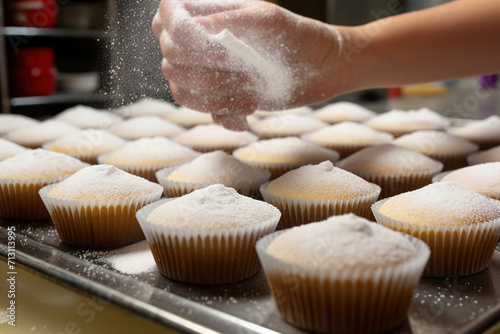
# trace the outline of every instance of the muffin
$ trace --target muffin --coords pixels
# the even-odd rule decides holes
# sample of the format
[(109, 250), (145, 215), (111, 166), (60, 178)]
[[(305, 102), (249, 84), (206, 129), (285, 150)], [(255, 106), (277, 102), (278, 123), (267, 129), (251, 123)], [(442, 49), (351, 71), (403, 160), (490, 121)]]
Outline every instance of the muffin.
[(232, 131), (211, 123), (210, 125), (199, 125), (173, 138), (173, 140), (180, 144), (191, 148), (199, 152), (205, 153), (214, 151), (221, 150), (230, 154), (237, 148), (247, 145), (256, 141), (258, 137), (247, 131)]
[(87, 129), (65, 136), (54, 141), (43, 145), (43, 148), (49, 150), (70, 155), (90, 164), (97, 164), (97, 156), (103, 154), (118, 150), (128, 142), (104, 130), (91, 129)]
[(63, 122), (55, 120), (48, 120), (32, 126), (25, 127), (9, 132), (3, 136), (4, 138), (20, 145), (30, 148), (40, 148), (43, 144), (71, 134), (81, 130), (78, 128)]
[(18, 154), (27, 150), (25, 147), (19, 145), (4, 139), (0, 138), (0, 161), (10, 158)]
[(121, 117), (111, 112), (98, 110), (87, 106), (79, 105), (68, 109), (56, 115), (55, 119), (69, 124), (82, 129), (87, 129), (91, 128), (100, 129), (107, 129), (114, 125), (124, 121)]
[(340, 156), (336, 151), (323, 148), (303, 140), (296, 137), (289, 137), (287, 138), (279, 138), (267, 140), (261, 140), (241, 148), (233, 152), (233, 155), (240, 160), (255, 167), (267, 170), (271, 173), (271, 178), (274, 179), (284, 174), (289, 171), (308, 164), (316, 164), (328, 160), (332, 162), (337, 162)]
[(393, 144), (411, 149), (424, 154), (443, 163), (443, 170), (450, 170), (460, 168), (467, 165), (467, 156), (478, 150), (478, 146), (464, 139), (447, 133), (442, 131), (428, 130), (421, 130), (400, 137), (393, 141)]
[(124, 139), (133, 140), (144, 138), (148, 138), (160, 136), (170, 138), (180, 134), (180, 133), (184, 132), (184, 129), (175, 124), (172, 123), (155, 116), (145, 116), (141, 117), (136, 117), (129, 119), (110, 128), (109, 132)]
[(28, 220), (37, 220), (48, 219), (49, 215), (40, 198), (38, 191), (43, 187), (63, 180), (88, 165), (70, 156), (41, 149), (27, 150), (0, 162), (0, 217), (9, 219)]
[(478, 145), (479, 145), (480, 150), (484, 150), (500, 145), (500, 116), (494, 115), (480, 121), (474, 121), (465, 125), (461, 127), (450, 129), (450, 133), (468, 140)]
[(365, 122), (365, 124), (377, 130), (390, 133), (397, 137), (419, 130), (444, 130), (450, 123), (443, 117), (437, 113), (426, 108), (420, 108), (422, 109), (405, 111), (401, 110), (393, 110), (376, 116)]
[(170, 122), (171, 122), (188, 129), (194, 127), (198, 125), (205, 125), (213, 123), (212, 116), (208, 113), (198, 111), (184, 107), (183, 107), (171, 112), (163, 117), (165, 119)]
[(342, 122), (337, 124), (326, 127), (305, 135), (301, 137), (308, 141), (326, 148), (335, 150), (340, 153), (341, 157), (346, 157), (364, 148), (371, 146), (391, 142), (394, 137), (390, 134), (374, 130), (367, 126), (362, 124), (351, 122)]
[(173, 112), (177, 111), (177, 107), (171, 103), (149, 98), (144, 98), (132, 103), (124, 106), (115, 110), (115, 113), (119, 115), (124, 118), (128, 118), (146, 116), (152, 116), (163, 117)]
[(452, 182), (437, 182), (420, 189), (377, 202), (372, 209), (378, 223), (397, 231), (403, 232), (414, 236), (427, 243), (431, 251), (431, 255), (423, 276), (438, 277), (455, 277), (475, 274), (487, 268), (491, 259), (500, 235), (500, 202), (485, 197)]
[(384, 332), (397, 326), (405, 320), (415, 290), (430, 253), (429, 248), (421, 241), (410, 236), (395, 232), (354, 215), (350, 214), (331, 218), (327, 220), (273, 233), (259, 240), (256, 248), (271, 291), (281, 316), (287, 321), (300, 328), (320, 333), (375, 333)]
[(367, 218), (371, 217), (370, 207), (377, 199), (380, 193), (380, 186), (370, 183), (351, 173), (333, 166), (332, 162), (326, 161), (316, 165), (307, 165), (291, 171), (270, 182), (261, 185), (261, 191), (265, 201), (275, 206), (281, 211), (282, 215), (278, 229), (283, 229), (308, 223), (323, 220), (331, 216), (352, 213)]
[(361, 150), (342, 160), (338, 163), (338, 167), (345, 169), (359, 176), (368, 181), (379, 185), (382, 189), (381, 198), (389, 197), (400, 193), (417, 189), (431, 183), (432, 177), (440, 172), (443, 167), (442, 163), (430, 158), (425, 155), (406, 148), (391, 144), (382, 144)]
[(12, 114), (0, 114), (0, 136), (12, 131), (23, 128), (29, 127), (40, 123), (36, 120), (22, 115)]
[(268, 139), (294, 136), (298, 137), (304, 134), (315, 131), (324, 127), (328, 126), (328, 123), (315, 119), (309, 116), (301, 116), (293, 114), (284, 114), (286, 115), (268, 117), (255, 124), (251, 129), (254, 133), (258, 135), (260, 139)]
[(362, 122), (366, 121), (370, 119), (376, 115), (376, 113), (364, 107), (354, 103), (342, 101), (330, 104), (315, 111), (312, 117), (321, 120), (330, 124), (334, 124), (347, 121), (352, 122)]
[(490, 149), (472, 154), (467, 158), (469, 165), (473, 165), (482, 163), (495, 162), (500, 162), (500, 146), (498, 146)]
[(482, 195), (495, 199), (500, 200), (500, 162), (492, 162), (490, 163), (480, 164), (459, 169), (446, 174), (439, 181), (444, 182), (448, 181), (453, 182)]
[(200, 284), (224, 284), (236, 282), (252, 276), (261, 268), (255, 252), (256, 240), (274, 231), (280, 216), (279, 210), (268, 204), (239, 194), (233, 189), (218, 185), (212, 185), (179, 198), (162, 201), (146, 207), (138, 212), (137, 216), (151, 249), (160, 273), (168, 278), (185, 283)]
[(59, 183), (45, 187), (40, 190), (40, 195), (49, 212), (55, 227), (62, 241), (72, 245), (91, 248), (109, 248), (122, 246), (136, 242), (144, 238), (143, 234), (135, 216), (137, 210), (151, 203), (159, 200), (163, 191), (161, 186), (120, 170), (110, 165), (97, 165), (85, 168)]
[(204, 188), (212, 184), (222, 184), (228, 187), (234, 188), (240, 194), (256, 198), (260, 197), (259, 187), (270, 179), (270, 172), (249, 165), (222, 151), (216, 151), (204, 154), (185, 164), (164, 169), (157, 172), (156, 175), (158, 182), (165, 188), (165, 197), (179, 197), (198, 189)]
[(110, 164), (130, 173), (147, 179), (156, 183), (155, 173), (162, 169), (190, 161), (199, 156), (199, 153), (163, 137), (156, 137), (154, 138), (144, 138), (128, 143), (119, 150), (106, 154), (100, 155), (97, 159), (99, 164)]
[(294, 108), (282, 110), (272, 111), (257, 110), (252, 114), (261, 119), (269, 117), (288, 115), (293, 114), (293, 115), (304, 116), (311, 116), (313, 112), (313, 109), (307, 106), (302, 107)]

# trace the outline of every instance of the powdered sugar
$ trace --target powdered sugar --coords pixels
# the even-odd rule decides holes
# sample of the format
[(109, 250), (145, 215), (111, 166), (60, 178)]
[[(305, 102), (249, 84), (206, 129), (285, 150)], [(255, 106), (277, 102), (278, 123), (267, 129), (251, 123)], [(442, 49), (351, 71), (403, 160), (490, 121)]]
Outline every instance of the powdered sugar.
[(143, 241), (124, 247), (116, 251), (109, 252), (107, 259), (113, 268), (123, 273), (134, 275), (152, 271), (156, 266), (152, 253), (147, 241)]
[(416, 150), (416, 151), (424, 153), (433, 153), (450, 154), (463, 153), (465, 154), (477, 151), (478, 146), (466, 140), (442, 131), (426, 130), (418, 131), (397, 138), (393, 143), (397, 145)]
[(0, 114), (0, 135), (22, 128), (30, 127), (39, 123), (37, 120), (21, 115), (13, 114)]
[(312, 108), (311, 108), (307, 106), (303, 106), (303, 107), (282, 110), (276, 111), (272, 111), (256, 110), (253, 115), (255, 115), (260, 118), (265, 118), (269, 117), (280, 116), (288, 114), (292, 114), (302, 116), (311, 116), (313, 112)]
[(363, 124), (351, 122), (342, 122), (337, 124), (320, 129), (305, 136), (306, 139), (315, 142), (330, 142), (352, 144), (359, 144), (364, 143), (372, 145), (373, 144), (385, 143), (390, 142), (393, 138), (393, 135), (375, 130)]
[(451, 130), (452, 133), (456, 135), (468, 138), (500, 139), (500, 116), (494, 115), (480, 121), (475, 121), (467, 124), (459, 128)]
[(167, 179), (173, 181), (178, 181), (202, 183), (226, 183), (247, 182), (262, 179), (264, 175), (263, 171), (242, 162), (230, 155), (221, 151), (217, 151), (208, 153), (202, 155), (190, 162), (181, 166), (171, 173)]
[(324, 121), (330, 123), (335, 123), (344, 121), (361, 122), (365, 121), (377, 115), (372, 111), (357, 104), (349, 102), (342, 101), (340, 102), (333, 103), (319, 109), (314, 113), (313, 117)]
[(77, 132), (81, 129), (57, 120), (48, 120), (41, 123), (31, 126), (18, 129), (8, 133), (3, 137), (6, 139), (22, 145), (35, 146), (40, 146), (44, 143), (52, 141), (64, 136)]
[(295, 264), (307, 269), (320, 270), (338, 270), (368, 268), (376, 269), (381, 267), (398, 265), (417, 257), (417, 252), (411, 242), (398, 233), (359, 217), (351, 214), (342, 216), (334, 216), (324, 221), (300, 226), (288, 230), (272, 241), (266, 250), (270, 255), (285, 262)]
[(85, 167), (90, 166), (84, 163), (79, 160), (67, 155), (36, 148), (35, 150), (28, 150), (0, 162), (0, 178), (33, 179), (66, 177)]
[(120, 149), (109, 154), (104, 161), (105, 163), (120, 164), (140, 164), (175, 163), (189, 161), (200, 155), (198, 153), (187, 147), (180, 145), (169, 139), (161, 137), (156, 137), (154, 138), (143, 138), (129, 143)]
[(428, 157), (421, 153), (416, 152), (410, 149), (391, 144), (382, 144), (364, 149), (355, 153), (338, 163), (339, 167), (352, 171), (384, 174), (401, 173), (412, 173), (424, 171), (436, 170), (436, 174), (441, 171), (443, 164)]
[(100, 111), (90, 107), (81, 105), (76, 106), (68, 109), (58, 114), (55, 118), (56, 119), (72, 125), (84, 129), (91, 128), (102, 129), (106, 129), (115, 124), (122, 122), (122, 118), (119, 116), (113, 113), (105, 111)]
[(386, 128), (393, 128), (399, 131), (398, 127), (402, 128), (399, 130), (410, 130), (433, 129), (442, 129), (448, 126), (449, 122), (443, 117), (437, 113), (426, 108), (422, 108), (417, 110), (410, 110), (406, 111), (400, 110), (393, 110), (374, 117), (367, 121), (366, 124), (377, 129)]
[(249, 144), (256, 141), (257, 137), (253, 134), (247, 131), (232, 131), (218, 126), (214, 124), (208, 125), (199, 125), (175, 137), (174, 140), (179, 143), (190, 146), (231, 145), (239, 145), (241, 146)]
[(266, 189), (268, 193), (273, 195), (287, 198), (325, 200), (344, 198), (353, 198), (373, 194), (376, 190), (375, 186), (359, 177), (349, 172), (333, 166), (333, 163), (328, 160), (317, 165), (307, 165), (291, 171), (281, 176), (269, 184)]
[(58, 152), (82, 154), (97, 154), (104, 153), (116, 150), (124, 146), (128, 142), (104, 130), (89, 129), (87, 130), (83, 130), (76, 133), (65, 136), (54, 141), (43, 147)]
[(228, 229), (252, 226), (258, 225), (265, 221), (273, 219), (280, 215), (279, 211), (273, 206), (264, 202), (255, 200), (245, 196), (240, 195), (233, 189), (218, 184), (209, 186), (163, 204), (151, 212), (147, 218), (148, 222), (158, 225), (190, 229)]
[(1, 161), (14, 156), (17, 154), (22, 152), (26, 150), (26, 148), (24, 147), (4, 139), (0, 138), (0, 161)]
[(299, 135), (317, 130), (328, 126), (328, 123), (306, 116), (301, 116), (293, 114), (286, 114), (283, 115), (266, 118), (255, 125), (252, 129), (254, 131), (260, 135), (270, 136), (291, 135)]
[(400, 221), (419, 224), (440, 226), (478, 224), (491, 221), (500, 218), (500, 206), (494, 203), (495, 201), (487, 198), (452, 182), (437, 182), (414, 191), (401, 194), (391, 198), (380, 207), (379, 211), (381, 214)]
[(154, 193), (164, 191), (161, 186), (134, 175), (125, 172), (111, 165), (97, 165), (85, 168), (79, 171), (57, 185), (48, 193), (50, 197), (66, 200), (81, 201), (99, 201), (122, 200), (131, 200), (147, 196)]
[(132, 117), (145, 116), (157, 116), (162, 117), (166, 116), (172, 112), (177, 111), (177, 107), (170, 103), (158, 100), (148, 98), (144, 98), (139, 100), (134, 103), (124, 106), (116, 110), (115, 112), (123, 117), (128, 118)]
[(500, 161), (500, 146), (498, 146), (488, 150), (479, 152), (471, 155), (468, 158), (469, 164), (474, 164), (492, 162)]
[(172, 137), (182, 133), (184, 129), (175, 124), (154, 116), (143, 116), (141, 117), (135, 117), (114, 126), (110, 128), (110, 132), (120, 137), (131, 140), (140, 138), (160, 136), (168, 137)]
[(164, 117), (167, 120), (176, 124), (189, 128), (197, 125), (212, 124), (213, 122), (211, 115), (207, 113), (201, 112), (184, 107), (182, 107), (177, 110), (170, 113)]
[(234, 152), (235, 157), (248, 161), (253, 160), (284, 163), (317, 163), (328, 160), (336, 162), (339, 158), (339, 154), (335, 151), (326, 149), (310, 143), (296, 137), (285, 137), (258, 141), (240, 149)]
[(481, 164), (463, 168), (456, 170), (443, 177), (442, 182), (450, 181), (483, 195), (494, 198), (500, 199), (500, 162), (490, 162), (492, 163)]

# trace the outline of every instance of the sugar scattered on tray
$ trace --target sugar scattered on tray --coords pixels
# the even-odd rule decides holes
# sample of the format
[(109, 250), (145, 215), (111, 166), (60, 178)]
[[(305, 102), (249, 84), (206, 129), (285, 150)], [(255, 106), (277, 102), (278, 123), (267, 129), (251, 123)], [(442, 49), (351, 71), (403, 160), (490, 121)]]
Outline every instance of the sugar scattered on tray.
[(152, 253), (146, 241), (139, 242), (114, 251), (110, 252), (107, 260), (113, 268), (123, 273), (134, 275), (152, 271), (156, 266)]

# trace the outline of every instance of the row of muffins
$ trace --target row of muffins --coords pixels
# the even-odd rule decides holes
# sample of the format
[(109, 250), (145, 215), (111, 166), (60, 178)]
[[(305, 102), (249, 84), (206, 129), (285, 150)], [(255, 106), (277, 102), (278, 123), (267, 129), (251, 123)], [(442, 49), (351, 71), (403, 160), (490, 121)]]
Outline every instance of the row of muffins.
[[(376, 309), (384, 310), (379, 312), (371, 308), (363, 313), (363, 320), (372, 319), (366, 322), (368, 326), (359, 328), (360, 324), (355, 324), (352, 322), (346, 321), (343, 317), (331, 318), (331, 313), (328, 313), (329, 317), (325, 317), (325, 312), (320, 306), (316, 310), (319, 312), (312, 312), (307, 308), (296, 310), (295, 307), (291, 307), (291, 305), (295, 305), (293, 297), (294, 289), (283, 290), (284, 283), (286, 289), (286, 281), (280, 278), (280, 274), (287, 273), (284, 275), (288, 278), (288, 282), (291, 282), (288, 268), (295, 268), (295, 272), (299, 271), (297, 275), (297, 280), (293, 283), (304, 283), (304, 289), (313, 293), (307, 294), (307, 298), (310, 298), (311, 305), (326, 305), (325, 308), (330, 307), (328, 303), (323, 303), (320, 295), (324, 295), (320, 289), (312, 283), (308, 283), (308, 280), (312, 281), (320, 275), (324, 275), (324, 270), (320, 270), (304, 271), (304, 262), (299, 262), (292, 259), (294, 257), (290, 254), (289, 258), (283, 258), (278, 255), (276, 249), (282, 248), (279, 245), (272, 248), (267, 252), (270, 247), (260, 247), (264, 253), (260, 253), (262, 263), (263, 263), (266, 274), (268, 277), (271, 288), (272, 291), (277, 293), (285, 291), (286, 293), (290, 293), (288, 302), (282, 302), (284, 298), (276, 298), (278, 306), (284, 317), (291, 322), (301, 327), (323, 332), (331, 332), (333, 327), (343, 326), (343, 328), (353, 328), (351, 326), (359, 326), (355, 331), (364, 332), (371, 330), (381, 330), (390, 328), (397, 324), (400, 318), (402, 321), (407, 309), (406, 303), (408, 306), (411, 299), (413, 289), (417, 282), (423, 267), (425, 266), (426, 256), (425, 247), (420, 245), (420, 252), (415, 251), (412, 256), (404, 257), (398, 260), (395, 265), (387, 265), (387, 263), (383, 263), (384, 270), (387, 269), (393, 270), (394, 268), (401, 269), (400, 267), (408, 267), (411, 262), (416, 262), (411, 260), (418, 257), (420, 262), (420, 266), (411, 265), (412, 268), (404, 268), (404, 274), (408, 271), (412, 272), (407, 280), (401, 278), (398, 283), (404, 282), (402, 291), (397, 291), (393, 288), (388, 289), (388, 291), (381, 294), (382, 299), (397, 296), (401, 303), (391, 309), (386, 307), (391, 303), (382, 303), (380, 298), (370, 299), (366, 299), (369, 294), (363, 294), (364, 301), (364, 305), (372, 305), (376, 301), (382, 304), (380, 308), (378, 306)], [(222, 276), (227, 277), (222, 269), (223, 268), (238, 268), (239, 271), (244, 265), (248, 268), (252, 268), (255, 273), (255, 267), (252, 267), (251, 261), (243, 261), (243, 259), (247, 259), (247, 255), (241, 255), (241, 253), (233, 252), (237, 247), (234, 243), (213, 241), (213, 237), (209, 237), (205, 238), (195, 233), (194, 236), (172, 237), (176, 235), (171, 232), (172, 231), (166, 232), (159, 227), (156, 232), (152, 237), (157, 239), (151, 239), (150, 244), (159, 246), (151, 246), (159, 267), (160, 268), (172, 264), (173, 273), (189, 273), (194, 269), (185, 264), (189, 262), (187, 256), (189, 260), (198, 258), (200, 254), (205, 252), (206, 248), (194, 248), (196, 249), (195, 253), (190, 252), (191, 247), (182, 244), (181, 240), (193, 241), (195, 245), (203, 246), (213, 250), (213, 252), (208, 252), (211, 256), (215, 256), (212, 254), (220, 249), (217, 247), (223, 245), (225, 252), (219, 252), (220, 254), (229, 252), (231, 255), (240, 254), (239, 255), (221, 260), (217, 257), (211, 258), (212, 262), (208, 261), (203, 261), (203, 263), (213, 263), (215, 267), (205, 267), (200, 263), (197, 262), (196, 269), (204, 268), (198, 272), (198, 275), (205, 275), (205, 280), (207, 274), (213, 272), (223, 273)], [(201, 217), (205, 218), (208, 213), (214, 213), (208, 209), (218, 206), (210, 205), (210, 200), (219, 200), (226, 205), (231, 204), (236, 206), (231, 210), (227, 209), (228, 207), (224, 206), (227, 210), (218, 210), (219, 214), (222, 211), (228, 214), (239, 211), (235, 208), (245, 207), (235, 197), (240, 198), (233, 192), (230, 197), (229, 195), (222, 195), (228, 192), (224, 189), (216, 186), (218, 188), (206, 188), (204, 194), (196, 193), (195, 198), (184, 198), (185, 202), (183, 208), (187, 208), (182, 212), (190, 212), (196, 215), (190, 219), (183, 217), (177, 221), (200, 221)], [(328, 172), (341, 175), (337, 178), (332, 178), (332, 181), (336, 181), (341, 183), (333, 187), (335, 191), (339, 192), (352, 185), (356, 186), (354, 192), (355, 194), (362, 193), (369, 189), (372, 191), (377, 190), (377, 186), (369, 183), (359, 178), (353, 180), (349, 179), (356, 177), (343, 170), (338, 169), (329, 163), (323, 163), (316, 166), (307, 166), (293, 172), (306, 177), (305, 181), (309, 181), (314, 178), (312, 176), (317, 173), (319, 186), (324, 186), (322, 190), (327, 191), (330, 189), (320, 182), (329, 179), (321, 175)], [(354, 282), (359, 282), (355, 278), (357, 273), (363, 277), (369, 277), (367, 281), (363, 281), (364, 286), (368, 287), (372, 283), (370, 279), (381, 276), (380, 271), (379, 272), (368, 269), (359, 271), (347, 270), (349, 269), (341, 266), (335, 268), (339, 269), (338, 272), (344, 272), (342, 284), (345, 284), (346, 289), (336, 289), (336, 291), (345, 290)], [(333, 226), (333, 222), (327, 227), (338, 228), (337, 223), (340, 223), (339, 219), (343, 221), (347, 221), (345, 228), (349, 234), (355, 232), (356, 240), (359, 240), (358, 236), (360, 231), (365, 233), (360, 235), (370, 235), (379, 233), (377, 232), (372, 233), (373, 228), (368, 222), (358, 222), (359, 218), (339, 217)], [(78, 175), (77, 183), (81, 184), (80, 188), (86, 188), (82, 185), (85, 185), (96, 179), (101, 182), (96, 182), (96, 184), (101, 184), (105, 181), (112, 178), (109, 176), (119, 172), (110, 166), (96, 166), (96, 168), (100, 168), (100, 172), (106, 174), (106, 178), (95, 177), (95, 175), (90, 178), (88, 182), (78, 178), (82, 177), (84, 175)], [(300, 177), (291, 177), (289, 174), (282, 177), (285, 179), (290, 177), (292, 181), (300, 183), (297, 186), (302, 192), (292, 191), (294, 193), (308, 194), (313, 193), (313, 196), (317, 196), (322, 193), (321, 191), (314, 193), (314, 191), (319, 191), (314, 186), (309, 190), (302, 188), (304, 185), (308, 185), (309, 182), (300, 182)], [(177, 203), (175, 204), (171, 203), (170, 209), (157, 215), (157, 223), (152, 225), (160, 225), (160, 226), (170, 223), (170, 219), (167, 223), (164, 218), (174, 213), (179, 213)], [(140, 186), (126, 182), (121, 181), (117, 183), (117, 188), (122, 189), (126, 184), (128, 189), (136, 189), (149, 188), (144, 184)], [(62, 193), (62, 197), (59, 192), (59, 196), (63, 201), (67, 199), (68, 192), (74, 193), (75, 188), (74, 183), (70, 183)], [(290, 192), (290, 185), (281, 178), (274, 188), (282, 191), (284, 190)], [(301, 217), (297, 213), (304, 212), (300, 203), (296, 207), (290, 210), (290, 217)], [(186, 257), (185, 259), (176, 264), (171, 254), (177, 250)], [(79, 210), (64, 210), (60, 210), (63, 223), (68, 220), (69, 212), (76, 212)], [(311, 205), (306, 203), (304, 207), (315, 209), (320, 212), (324, 210), (323, 202), (318, 205)], [(395, 277), (390, 275), (383, 271), (385, 277), (391, 277), (387, 280), (380, 280), (380, 286), (392, 284), (386, 284)], [(267, 269), (265, 260), (263, 260), (264, 254), (269, 255), (273, 261)], [(277, 270), (278, 265), (275, 260), (283, 262), (289, 266), (285, 269)], [(285, 238), (284, 244), (290, 244), (293, 248), (301, 244)], [(384, 259), (388, 256), (394, 253), (394, 249), (389, 247), (387, 253), (383, 253), (380, 258)], [(262, 207), (257, 208), (253, 207), (250, 211), (252, 216), (257, 212), (267, 210)], [(98, 214), (93, 211), (101, 212), (99, 214), (102, 215), (102, 210), (96, 210), (92, 206), (91, 214), (87, 213), (86, 212), (87, 218)], [(232, 234), (234, 235), (225, 236), (223, 240), (238, 240), (238, 234)], [(332, 276), (328, 278), (332, 284), (339, 284), (339, 277)], [(386, 317), (381, 320), (380, 321), (381, 315), (394, 314), (393, 312), (398, 311), (398, 316), (394, 317)], [(359, 266), (367, 266), (372, 261), (358, 263), (353, 261), (348, 264), (356, 264)], [(203, 216), (201, 216), (199, 211), (192, 208), (201, 207), (202, 203), (204, 205)], [(356, 296), (351, 296), (347, 297), (347, 302), (361, 299)], [(306, 235), (306, 230), (304, 229), (293, 232), (299, 235)], [(323, 230), (321, 230), (321, 235), (333, 235), (324, 232), (323, 228), (327, 226), (317, 226)], [(351, 309), (346, 305), (335, 305), (341, 309)], [(234, 221), (233, 216), (223, 218), (224, 221)], [(332, 291), (332, 294), (327, 296), (332, 297), (332, 300), (339, 300), (339, 298), (335, 298), (334, 291)], [(257, 238), (253, 239), (249, 237), (247, 238), (250, 244), (254, 243)], [(78, 237), (82, 232), (75, 233), (71, 228), (68, 233), (73, 233)], [(170, 246), (169, 242), (173, 242), (173, 247), (167, 252), (164, 251)], [(81, 200), (83, 196), (80, 194), (76, 195), (77, 200)], [(228, 160), (228, 155), (223, 155), (219, 153), (216, 154), (223, 157)], [(292, 205), (300, 201), (293, 200), (288, 202)], [(111, 205), (109, 206), (113, 211), (118, 206), (116, 205)], [(490, 241), (498, 234), (493, 231)], [(375, 250), (380, 250), (380, 243), (374, 243), (379, 245), (373, 249)], [(274, 220), (275, 220), (274, 224), (277, 224), (276, 211), (274, 209), (275, 215)], [(373, 250), (368, 248), (366, 254), (371, 254)], [(225, 198), (228, 197), (232, 200), (224, 201), (220, 198)], [(311, 249), (306, 247), (305, 250), (310, 254)], [(401, 277), (401, 271), (395, 271), (399, 273), (395, 276)], [(345, 258), (353, 258), (345, 255), (350, 253), (343, 253)], [(217, 264), (214, 259), (219, 259), (221, 263)], [(106, 210), (105, 216), (108, 217), (109, 210)], [(355, 226), (352, 226), (351, 221), (356, 221)], [(296, 294), (305, 290), (299, 289), (295, 294)], [(248, 217), (250, 214), (245, 214), (241, 217)], [(355, 306), (354, 309), (358, 310), (363, 309)], [(215, 270), (214, 272), (213, 268), (221, 268), (221, 270)], [(180, 172), (181, 181), (184, 175)], [(280, 185), (279, 182), (283, 182), (286, 186)], [(252, 270), (248, 270), (246, 275), (252, 272)], [(358, 248), (355, 253), (359, 254), (359, 246)], [(230, 279), (230, 281), (235, 279), (237, 275)], [(215, 222), (220, 224), (220, 221), (216, 219)], [(190, 232), (194, 232), (192, 230), (197, 228), (192, 227)], [(327, 197), (332, 197), (332, 195), (328, 193)], [(259, 216), (259, 221), (265, 220), (260, 217)], [(335, 234), (339, 233), (339, 231), (335, 229)], [(57, 196), (58, 192), (51, 194)], [(305, 227), (313, 226), (313, 224), (307, 225)], [(241, 266), (237, 263), (241, 261), (242, 265)], [(441, 196), (440, 198), (445, 198), (448, 196)], [(319, 215), (316, 219), (322, 219)], [(240, 236), (240, 240), (246, 238)], [(424, 196), (425, 197), (429, 197), (427, 193)], [(80, 212), (84, 212), (87, 210), (80, 210)], [(249, 256), (249, 258), (253, 258), (255, 260), (255, 257)], [(297, 258), (304, 260), (304, 257)], [(267, 191), (269, 184), (265, 188)], [(156, 191), (158, 191), (159, 187), (156, 187)], [(464, 190), (460, 190), (461, 195)], [(165, 268), (165, 272), (170, 268)], [(232, 273), (226, 275), (236, 275)], [(87, 221), (91, 219), (89, 218), (84, 220)], [(356, 207), (360, 206), (358, 202)], [(180, 226), (174, 226), (175, 229)], [(215, 231), (216, 234), (221, 231)], [(231, 264), (226, 266), (222, 264), (227, 264)], [(86, 173), (89, 169), (85, 169)], [(438, 203), (441, 199), (437, 199)], [(341, 230), (342, 234), (345, 230)], [(414, 249), (418, 249), (416, 245)], [(329, 270), (330, 274), (333, 270)], [(169, 275), (162, 271), (165, 275)], [(405, 299), (401, 297), (405, 295)], [(313, 319), (311, 320), (303, 320), (305, 319)], [(351, 332), (354, 330), (349, 330), (347, 331)], [(337, 214), (342, 213), (337, 211)], [(318, 242), (324, 245), (325, 243)], [(414, 254), (419, 253), (419, 256)], [(241, 219), (246, 220), (246, 218), (242, 218)], [(333, 261), (329, 263), (336, 263)], [(347, 179), (350, 182), (346, 182)], [(157, 203), (158, 206), (161, 203)], [(371, 203), (367, 207), (369, 208)], [(301, 252), (299, 249), (299, 255)], [(255, 261), (252, 263), (255, 265)], [(348, 251), (347, 247), (345, 250)], [(150, 216), (148, 215), (146, 219)], [(188, 256), (193, 255), (193, 257)], [(306, 258), (306, 263), (308, 263)]]

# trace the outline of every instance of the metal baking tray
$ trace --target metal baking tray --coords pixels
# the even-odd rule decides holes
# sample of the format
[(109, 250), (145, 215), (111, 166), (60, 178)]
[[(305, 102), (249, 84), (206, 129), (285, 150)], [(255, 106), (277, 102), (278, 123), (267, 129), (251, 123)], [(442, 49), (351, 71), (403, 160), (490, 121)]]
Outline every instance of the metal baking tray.
[[(142, 249), (141, 266), (152, 259), (145, 241), (122, 249), (98, 251), (72, 247), (61, 242), (55, 229), (50, 221), (28, 223), (0, 220), (0, 255), (7, 257), (7, 227), (14, 226), (16, 230), (16, 261), (37, 271), (131, 310), (163, 324), (167, 327), (188, 333), (229, 333), (233, 334), (260, 333), (283, 333), (292, 334), (305, 332), (285, 322), (278, 314), (262, 272), (247, 280), (230, 285), (212, 286), (201, 286), (182, 284), (168, 279), (159, 274), (154, 266), (146, 268), (142, 271), (123, 269), (121, 256), (126, 256), (126, 249)], [(488, 269), (476, 275), (453, 279), (440, 279), (422, 278), (414, 297), (406, 322), (388, 333), (405, 334), (481, 333), (500, 321), (500, 250), (498, 246)]]

